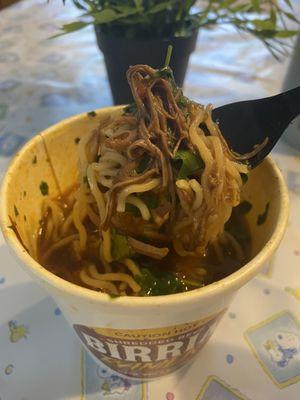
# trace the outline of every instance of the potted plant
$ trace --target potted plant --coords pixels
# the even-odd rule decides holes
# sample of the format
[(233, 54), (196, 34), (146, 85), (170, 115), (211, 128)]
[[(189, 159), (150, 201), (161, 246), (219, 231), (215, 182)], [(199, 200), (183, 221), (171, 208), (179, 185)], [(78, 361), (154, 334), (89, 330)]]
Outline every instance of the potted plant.
[(252, 34), (264, 43), (276, 58), (286, 54), (288, 44), (286, 40), (300, 32), (296, 29), (287, 29), (286, 20), (294, 21), (299, 28), (299, 22), (293, 12), (291, 0), (284, 0), (285, 8), (279, 7), (277, 0), (251, 0), (247, 1), (235, 0), (214, 0), (197, 2), (193, 0), (99, 0), (73, 0), (74, 5), (83, 12), (80, 20), (63, 25), (61, 34), (73, 32), (94, 24), (98, 45), (103, 53), (115, 104), (129, 103), (132, 99), (125, 77), (125, 73), (129, 65), (144, 63), (158, 68), (162, 65), (168, 45), (173, 45), (172, 59), (170, 65), (174, 72), (175, 79), (178, 85), (182, 86), (188, 63), (189, 57), (195, 48), (199, 29), (209, 28), (217, 24), (232, 24), (238, 31)]

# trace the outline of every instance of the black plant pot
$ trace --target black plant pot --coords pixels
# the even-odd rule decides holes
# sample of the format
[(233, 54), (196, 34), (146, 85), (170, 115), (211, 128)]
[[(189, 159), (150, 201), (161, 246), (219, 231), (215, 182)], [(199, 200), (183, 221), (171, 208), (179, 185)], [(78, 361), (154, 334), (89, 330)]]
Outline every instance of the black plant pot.
[(173, 50), (170, 65), (173, 70), (176, 82), (178, 86), (182, 87), (188, 64), (190, 54), (194, 51), (197, 39), (198, 31), (196, 31), (189, 37), (175, 37), (162, 39), (146, 40), (138, 40), (111, 36), (101, 32), (100, 26), (95, 26), (95, 30), (97, 39), (98, 46), (103, 53), (113, 98), (115, 104), (127, 104), (132, 102), (132, 96), (126, 78), (126, 71), (130, 65), (141, 64), (147, 64), (155, 68), (161, 68), (164, 62), (168, 45), (173, 45)]

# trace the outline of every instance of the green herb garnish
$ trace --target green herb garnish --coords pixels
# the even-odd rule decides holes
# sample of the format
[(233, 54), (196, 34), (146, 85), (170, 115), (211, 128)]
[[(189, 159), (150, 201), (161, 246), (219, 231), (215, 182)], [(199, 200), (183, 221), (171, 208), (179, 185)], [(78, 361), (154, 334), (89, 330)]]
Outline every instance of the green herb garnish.
[(268, 202), (265, 207), (265, 209), (263, 213), (258, 215), (257, 220), (257, 225), (259, 226), (265, 223), (266, 220), (268, 215), (270, 204), (270, 202)]
[(141, 268), (141, 275), (135, 276), (135, 279), (141, 287), (139, 294), (141, 296), (152, 296), (165, 295), (177, 293), (182, 292), (187, 290), (186, 286), (183, 280), (171, 273), (167, 271), (161, 269), (155, 268)]
[(91, 111), (86, 114), (90, 117), (95, 117), (97, 115), (95, 111)]
[(14, 213), (17, 218), (19, 214), (19, 212), (17, 208), (15, 204), (14, 206)]
[(135, 253), (131, 247), (128, 242), (127, 237), (119, 234), (114, 234), (112, 237), (112, 256), (114, 260), (120, 260), (131, 256)]
[(32, 160), (32, 164), (36, 164), (37, 162), (37, 156), (35, 155)]
[(168, 67), (164, 67), (164, 68), (159, 69), (155, 72), (154, 76), (157, 78), (163, 78), (175, 83), (173, 74), (172, 70)]
[(242, 201), (236, 208), (241, 214), (245, 214), (249, 212), (252, 208), (252, 204), (250, 202), (246, 201)]
[(121, 296), (120, 295), (111, 293), (108, 293), (109, 296), (112, 300), (117, 298)]
[(173, 49), (173, 46), (172, 45), (168, 45), (165, 61), (164, 66), (164, 68), (168, 68), (170, 63), (172, 53)]
[(124, 108), (124, 112), (127, 113), (133, 114), (136, 113), (137, 109), (137, 107), (135, 103), (134, 102), (128, 105)]
[(178, 150), (175, 155), (172, 161), (173, 165), (178, 172), (177, 179), (184, 179), (190, 176), (191, 176), (200, 170), (204, 168), (204, 163), (203, 161), (198, 154), (191, 152), (193, 151), (185, 150)]
[(168, 80), (172, 88), (173, 93), (176, 98), (176, 100), (178, 107), (182, 110), (184, 114), (187, 112), (187, 107), (190, 102), (191, 102), (187, 97), (183, 95), (182, 90), (177, 86), (172, 69), (168, 66), (161, 69), (159, 69), (155, 72), (154, 77), (158, 78), (162, 78)]
[(182, 95), (178, 98), (177, 103), (177, 104), (181, 109), (185, 110), (187, 107), (190, 101), (186, 96)]
[(39, 187), (42, 195), (44, 196), (48, 195), (49, 191), (49, 188), (47, 182), (43, 181), (42, 180)]
[(74, 141), (76, 145), (80, 142), (80, 138), (78, 137), (77, 136), (74, 140)]

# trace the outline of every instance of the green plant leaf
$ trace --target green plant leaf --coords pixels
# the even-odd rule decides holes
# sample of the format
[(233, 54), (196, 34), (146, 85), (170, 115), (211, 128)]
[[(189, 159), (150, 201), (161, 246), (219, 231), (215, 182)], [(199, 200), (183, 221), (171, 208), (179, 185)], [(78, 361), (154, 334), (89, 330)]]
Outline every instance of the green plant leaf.
[(146, 11), (146, 14), (153, 14), (158, 13), (164, 10), (170, 9), (171, 5), (171, 2), (169, 1), (165, 1), (167, 2), (160, 3), (150, 8)]
[(275, 34), (275, 37), (280, 38), (290, 38), (295, 36), (295, 35), (300, 33), (300, 30), (283, 30), (285, 31), (280, 31)]
[[(84, 6), (83, 6), (79, 0), (73, 0), (74, 5), (79, 9), (82, 10), (86, 10), (88, 9)], [(65, 5), (65, 0), (64, 3)]]
[(259, 12), (260, 10), (260, 0), (252, 0), (251, 2), (253, 9), (255, 12)]
[(64, 34), (74, 32), (82, 29), (89, 25), (90, 23), (85, 22), (81, 21), (76, 21), (78, 22), (74, 22), (63, 25), (61, 29), (62, 29), (63, 33), (59, 33), (49, 38), (55, 38), (64, 35)]
[(293, 10), (293, 6), (290, 0), (284, 0), (284, 1), (289, 7), (289, 8)]
[[(90, 18), (67, 24), (62, 27), (62, 32), (54, 37), (79, 30), (91, 24), (103, 25), (103, 32), (119, 37), (152, 39), (156, 38), (188, 36), (197, 29), (202, 28), (210, 29), (213, 25), (231, 24), (239, 31), (248, 33), (259, 39), (277, 59), (281, 55), (287, 55), (286, 45), (290, 38), (298, 34), (300, 30), (287, 28), (287, 21), (293, 21), (300, 26), (300, 22), (293, 10), (293, 4), (291, 0), (284, 0), (280, 2), (273, 0), (213, 0), (201, 1), (197, 9), (192, 7), (197, 3), (196, 0), (170, 0), (166, 1), (154, 0), (131, 0), (126, 2), (122, 0), (72, 0), (76, 7), (87, 12), (80, 17)], [(67, 2), (63, 0), (64, 5)]]
[(284, 15), (289, 19), (299, 24), (300, 21), (299, 20), (296, 16), (291, 13), (287, 12), (284, 12)]
[(260, 30), (273, 30), (276, 28), (276, 24), (272, 21), (269, 19), (259, 20), (261, 19), (255, 19), (250, 22), (254, 25), (255, 25), (256, 28)]
[(277, 20), (277, 16), (275, 11), (272, 7), (270, 14), (270, 19), (271, 23), (275, 26), (273, 27), (276, 27)]
[(136, 8), (142, 8), (142, 6), (143, 0), (134, 0), (134, 5), (135, 3)]
[(125, 19), (128, 16), (138, 12), (140, 12), (144, 9), (141, 8), (137, 9), (136, 7), (132, 7), (127, 5), (119, 5), (115, 7), (114, 6), (114, 11), (119, 12), (117, 13), (122, 13)]
[[(141, 291), (139, 293), (140, 296), (151, 296), (164, 295), (176, 293), (185, 291), (186, 287), (185, 282), (178, 277), (174, 274), (163, 269), (159, 269), (154, 266), (152, 267), (146, 267), (144, 266), (141, 270), (141, 275), (134, 276), (136, 280), (141, 287)], [(200, 284), (197, 285), (200, 286)]]

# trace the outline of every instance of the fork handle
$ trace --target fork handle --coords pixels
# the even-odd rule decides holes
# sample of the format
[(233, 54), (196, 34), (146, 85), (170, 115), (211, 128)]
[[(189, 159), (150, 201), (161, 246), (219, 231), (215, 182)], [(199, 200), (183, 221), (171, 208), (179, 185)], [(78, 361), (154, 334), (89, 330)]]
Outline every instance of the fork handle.
[(286, 120), (290, 122), (300, 114), (300, 86), (299, 86), (295, 88), (276, 96), (274, 96), (274, 100), (277, 96), (279, 100), (280, 98), (280, 102), (278, 102), (278, 107), (280, 107), (279, 111), (281, 115), (284, 114), (286, 119)]

